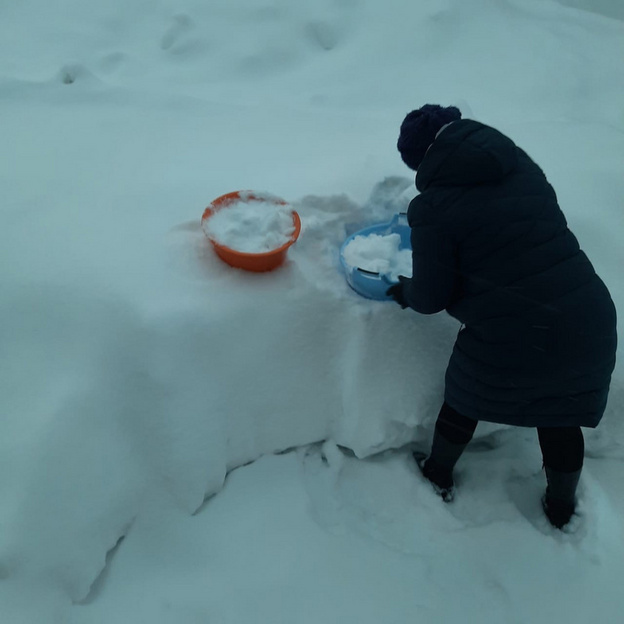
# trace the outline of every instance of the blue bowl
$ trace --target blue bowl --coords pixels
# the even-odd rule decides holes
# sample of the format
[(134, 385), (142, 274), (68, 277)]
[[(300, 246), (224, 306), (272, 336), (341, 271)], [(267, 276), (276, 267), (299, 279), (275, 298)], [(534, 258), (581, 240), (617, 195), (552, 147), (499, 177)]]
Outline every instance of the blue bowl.
[(360, 236), (366, 237), (375, 234), (383, 236), (396, 233), (400, 235), (400, 249), (411, 249), (411, 243), (410, 238), (411, 230), (407, 222), (407, 213), (397, 213), (390, 222), (372, 225), (354, 233), (345, 240), (340, 249), (340, 262), (345, 273), (346, 281), (353, 290), (362, 296), (371, 299), (382, 301), (391, 300), (386, 294), (387, 289), (396, 282), (390, 278), (389, 274), (368, 271), (357, 267), (353, 267), (347, 264), (344, 257), (344, 251), (346, 247), (355, 237)]

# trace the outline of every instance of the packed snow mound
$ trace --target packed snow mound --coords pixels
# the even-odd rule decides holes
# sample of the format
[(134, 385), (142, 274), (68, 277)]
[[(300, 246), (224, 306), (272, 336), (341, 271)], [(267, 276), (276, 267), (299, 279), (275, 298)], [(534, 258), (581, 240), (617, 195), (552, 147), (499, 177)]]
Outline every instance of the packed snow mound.
[[(266, 454), (331, 438), (362, 456), (411, 441), (422, 423), (430, 423), (438, 407), (444, 370), (457, 325), (449, 318), (436, 322), (427, 317), (405, 315), (397, 306), (367, 302), (350, 290), (339, 267), (336, 256), (350, 224), (387, 219), (406, 183), (402, 180), (386, 184), (387, 202), (378, 188), (374, 204), (359, 205), (344, 196), (306, 197), (293, 203), (305, 225), (298, 243), (291, 249), (287, 266), (263, 276), (237, 271), (222, 263), (213, 253), (200, 226), (173, 231), (170, 258), (195, 248), (194, 271), (211, 274), (191, 302), (141, 312), (123, 300), (103, 296), (101, 282), (80, 287), (38, 283), (7, 289), (0, 312), (0, 330), (5, 351), (13, 366), (7, 371), (0, 450), (9, 469), (0, 476), (4, 490), (3, 523), (4, 556), (40, 582), (54, 577), (74, 600), (83, 599), (104, 563), (104, 555), (130, 526), (147, 499), (166, 497), (190, 513), (221, 486), (228, 470)], [(69, 497), (80, 502), (81, 513), (63, 513)], [(177, 267), (174, 261), (162, 276), (175, 279)]]

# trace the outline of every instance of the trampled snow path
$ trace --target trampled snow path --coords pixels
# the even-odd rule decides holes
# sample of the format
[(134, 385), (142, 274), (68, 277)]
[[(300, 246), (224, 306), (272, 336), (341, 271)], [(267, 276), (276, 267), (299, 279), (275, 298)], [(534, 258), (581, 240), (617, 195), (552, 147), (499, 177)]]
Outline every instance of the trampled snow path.
[[(135, 526), (112, 559), (109, 570), (86, 603), (73, 609), (71, 624), (124, 621), (125, 614), (154, 623), (218, 622), (224, 624), (248, 621), (305, 624), (352, 621), (369, 624), (421, 621), (440, 624), (448, 621), (581, 624), (596, 619), (616, 622), (621, 612), (621, 593), (615, 580), (624, 574), (622, 522), (600, 483), (593, 476), (594, 462), (590, 461), (583, 482), (580, 512), (572, 534), (561, 534), (548, 527), (538, 507), (543, 477), (528, 434), (509, 430), (480, 440), (468, 454), (459, 473), (460, 493), (455, 503), (445, 505), (418, 476), (407, 451), (389, 452), (359, 461), (330, 443), (263, 459), (231, 473), (222, 492), (191, 517), (162, 506)], [(536, 461), (527, 465), (527, 451)]]

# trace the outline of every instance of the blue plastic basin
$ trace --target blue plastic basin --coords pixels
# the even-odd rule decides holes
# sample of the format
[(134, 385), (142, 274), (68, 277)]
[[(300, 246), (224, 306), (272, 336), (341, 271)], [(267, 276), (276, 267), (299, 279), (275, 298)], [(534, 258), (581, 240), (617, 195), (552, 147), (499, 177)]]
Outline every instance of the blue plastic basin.
[(350, 287), (361, 296), (371, 299), (383, 301), (392, 299), (386, 295), (387, 289), (397, 281), (390, 279), (389, 274), (368, 271), (358, 267), (353, 267), (347, 264), (344, 257), (344, 251), (346, 247), (355, 237), (360, 236), (366, 237), (372, 234), (380, 235), (399, 234), (401, 239), (399, 249), (411, 249), (410, 235), (411, 231), (407, 221), (407, 213), (397, 213), (390, 222), (376, 224), (367, 227), (354, 233), (345, 240), (340, 249), (340, 261), (345, 273), (346, 280)]

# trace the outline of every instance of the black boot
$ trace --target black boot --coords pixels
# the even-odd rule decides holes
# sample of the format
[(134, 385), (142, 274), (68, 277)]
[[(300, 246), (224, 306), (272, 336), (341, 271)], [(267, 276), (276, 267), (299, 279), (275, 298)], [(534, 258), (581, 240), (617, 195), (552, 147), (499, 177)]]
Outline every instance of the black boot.
[(431, 452), (428, 458), (422, 454), (414, 453), (414, 457), (424, 477), (432, 483), (436, 492), (446, 502), (452, 501), (454, 497), (454, 483), (452, 474), (454, 467), (467, 445), (468, 444), (458, 444), (451, 442), (439, 433), (436, 427), (434, 434)]
[(545, 466), (546, 477), (548, 484), (545, 495), (542, 500), (543, 509), (548, 519), (553, 526), (560, 529), (567, 525), (575, 511), (576, 503), (575, 495), (582, 470), (578, 470), (574, 472), (565, 472), (557, 471)]

